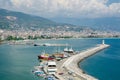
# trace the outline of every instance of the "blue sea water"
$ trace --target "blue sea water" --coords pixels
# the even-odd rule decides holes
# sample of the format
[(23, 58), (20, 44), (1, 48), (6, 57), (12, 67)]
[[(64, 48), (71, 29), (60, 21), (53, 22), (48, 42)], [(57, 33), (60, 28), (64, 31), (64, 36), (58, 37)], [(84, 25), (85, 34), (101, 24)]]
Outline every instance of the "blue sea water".
[[(32, 74), (32, 72), (31, 72), (34, 66), (39, 64), (37, 58), (38, 55), (45, 50), (46, 52), (50, 54), (56, 51), (57, 51), (58, 48), (57, 47), (38, 46), (28, 45), (15, 45), (1, 44), (0, 47), (0, 80), (37, 80), (44, 80), (41, 78), (39, 78)], [(120, 75), (120, 40), (118, 39), (105, 39), (106, 43), (110, 44), (111, 46), (108, 48), (86, 59), (79, 64), (81, 64), (80, 67), (87, 73), (101, 80), (120, 80), (119, 73)], [(34, 42), (41, 44), (44, 43), (50, 43), (67, 44), (65, 43), (72, 45), (73, 49), (79, 51), (77, 50), (81, 50), (81, 51), (95, 46), (96, 45), (101, 43), (102, 39), (66, 39), (64, 40), (60, 39), (62, 40), (39, 40)], [(59, 48), (61, 51), (65, 48), (63, 47), (59, 47)]]
[(107, 42), (110, 46), (110, 47), (100, 52), (99, 52), (96, 54), (86, 59), (79, 64), (81, 64), (80, 66), (86, 73), (91, 75), (94, 76), (100, 80), (120, 80), (120, 39), (108, 39), (106, 40)]

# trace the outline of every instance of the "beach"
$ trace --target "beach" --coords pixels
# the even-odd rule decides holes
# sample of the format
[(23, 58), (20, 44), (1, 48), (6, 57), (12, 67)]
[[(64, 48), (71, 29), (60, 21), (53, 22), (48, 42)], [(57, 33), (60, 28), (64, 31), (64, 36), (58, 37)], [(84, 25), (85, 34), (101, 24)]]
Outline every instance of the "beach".
[[(68, 58), (61, 60), (63, 61), (58, 61), (57, 64), (57, 70), (58, 68), (57, 74), (54, 75), (60, 80), (98, 80), (98, 79), (87, 74), (81, 69), (78, 67), (79, 62), (80, 62), (90, 56), (110, 46), (106, 44), (101, 44), (99, 45), (95, 46), (97, 47), (90, 48), (81, 52), (79, 52), (79, 53), (72, 56)], [(58, 75), (61, 73), (64, 73), (62, 75)]]

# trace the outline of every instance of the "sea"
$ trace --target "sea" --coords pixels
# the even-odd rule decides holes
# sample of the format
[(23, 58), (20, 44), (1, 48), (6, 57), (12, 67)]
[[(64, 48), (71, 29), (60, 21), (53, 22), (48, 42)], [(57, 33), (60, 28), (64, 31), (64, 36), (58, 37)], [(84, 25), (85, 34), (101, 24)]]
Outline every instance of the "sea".
[[(54, 52), (58, 51), (62, 52), (65, 47), (65, 46), (58, 47), (52, 46), (34, 46), (33, 44), (17, 45), (10, 44), (6, 43), (2, 44), (0, 44), (0, 80), (44, 80), (43, 78), (35, 76), (32, 72), (35, 66), (39, 65), (39, 60), (38, 62), (37, 56), (41, 54), (44, 51), (49, 54), (53, 54)], [(98, 79), (101, 80), (120, 80), (120, 39), (116, 39), (110, 38), (108, 39), (104, 38), (105, 42), (105, 43), (110, 45), (110, 47), (103, 50), (87, 58), (80, 63), (79, 62), (79, 67), (86, 73), (93, 76)], [(34, 43), (41, 44), (47, 43), (54, 44), (68, 44), (70, 45), (69, 49), (72, 45), (72, 48), (76, 51), (83, 51), (89, 48), (94, 47), (98, 44), (101, 44), (103, 39), (59, 39), (53, 40), (53, 39), (51, 40), (37, 40), (33, 41)]]

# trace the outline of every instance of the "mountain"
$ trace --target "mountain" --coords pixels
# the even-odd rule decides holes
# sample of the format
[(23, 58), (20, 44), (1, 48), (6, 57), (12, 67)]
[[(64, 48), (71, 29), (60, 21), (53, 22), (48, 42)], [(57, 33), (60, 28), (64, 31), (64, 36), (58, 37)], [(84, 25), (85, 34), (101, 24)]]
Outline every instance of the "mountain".
[(34, 29), (43, 28), (51, 26), (63, 25), (64, 24), (59, 24), (48, 19), (47, 19), (40, 17), (32, 15), (26, 14), (24, 13), (11, 11), (3, 9), (0, 9), (0, 29), (12, 29), (10, 30), (22, 28), (25, 29)]
[(120, 17), (108, 17), (104, 18), (84, 18), (80, 19), (72, 18), (56, 18), (50, 19), (54, 21), (64, 23), (62, 22), (66, 23), (70, 23), (76, 25), (88, 26), (88, 27), (100, 30), (108, 30), (112, 31), (110, 30), (114, 31), (112, 30), (116, 31), (120, 31)]

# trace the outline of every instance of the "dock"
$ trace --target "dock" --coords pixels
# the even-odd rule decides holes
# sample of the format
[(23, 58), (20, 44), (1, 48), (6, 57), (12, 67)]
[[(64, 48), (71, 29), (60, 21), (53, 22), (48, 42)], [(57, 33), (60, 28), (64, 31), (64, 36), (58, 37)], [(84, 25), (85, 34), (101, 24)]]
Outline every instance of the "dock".
[(84, 52), (79, 52), (78, 54), (72, 55), (72, 56), (57, 62), (57, 68), (58, 70), (56, 74), (54, 75), (60, 80), (98, 80), (98, 79), (87, 74), (81, 69), (80, 69), (78, 65), (80, 61), (81, 61), (90, 56), (104, 49), (109, 47), (109, 45), (105, 44), (99, 44), (101, 45), (96, 45), (98, 46), (82, 51)]

